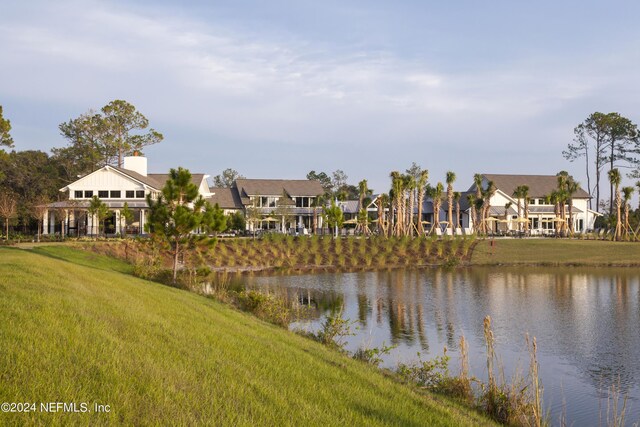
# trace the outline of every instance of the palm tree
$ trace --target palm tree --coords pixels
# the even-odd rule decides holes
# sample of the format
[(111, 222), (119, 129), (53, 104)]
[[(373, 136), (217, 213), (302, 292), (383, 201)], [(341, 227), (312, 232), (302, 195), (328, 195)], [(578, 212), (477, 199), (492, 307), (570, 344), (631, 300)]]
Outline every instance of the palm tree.
[[(521, 200), (524, 196), (524, 191), (523, 187), (525, 186), (520, 185), (515, 188), (513, 193), (513, 197), (516, 197), (517, 203), (517, 215), (519, 221), (521, 217)], [(521, 227), (520, 223), (518, 223), (518, 231), (520, 231), (520, 227)]]
[(390, 174), (392, 181), (392, 205), (391, 214), (393, 218), (393, 213), (395, 210), (394, 225), (392, 235), (396, 236), (400, 236), (404, 227), (403, 224), (403, 211), (402, 206), (404, 203), (403, 199), (404, 197), (404, 181), (402, 176), (398, 171), (394, 171)]
[(494, 196), (497, 189), (493, 181), (488, 181), (487, 187), (482, 193), (483, 202), (482, 207), (482, 213), (483, 211), (482, 217), (483, 229), (487, 232), (486, 220), (489, 216), (491, 205), (490, 200)]
[(368, 220), (366, 210), (365, 201), (369, 194), (369, 190), (367, 180), (363, 179), (358, 185), (359, 190), (358, 221), (357, 229), (360, 229), (365, 235), (369, 232), (368, 223), (367, 225)]
[(454, 172), (448, 171), (446, 174), (447, 192), (448, 214), (447, 219), (449, 223), (447, 226), (453, 228), (453, 201), (454, 197), (453, 192), (453, 183), (455, 182), (456, 176)]
[(389, 198), (388, 194), (384, 193), (380, 194), (377, 200), (378, 218), (378, 233), (381, 235), (388, 236), (388, 224), (386, 214), (386, 210), (389, 205)]
[(456, 191), (453, 195), (454, 200), (456, 204), (456, 228), (460, 228), (461, 227), (460, 216), (460, 203), (461, 193)]
[[(482, 183), (483, 179), (481, 174), (476, 173), (474, 176), (474, 183), (476, 191), (475, 198), (479, 200), (483, 199), (482, 192)], [(482, 210), (476, 210), (476, 217), (472, 218), (476, 227), (480, 227), (478, 229), (480, 232), (483, 227), (482, 220), (481, 215), (482, 217)]]
[(614, 236), (614, 240), (619, 240), (621, 236), (621, 202), (622, 204), (621, 196), (619, 188), (621, 181), (621, 175), (618, 169), (614, 168), (608, 172), (608, 177), (611, 184), (615, 189), (615, 199), (617, 213), (616, 220), (616, 226)]
[(406, 212), (406, 224), (405, 235), (414, 236), (414, 214), (415, 196), (416, 180), (412, 175), (408, 174), (404, 176), (404, 185), (405, 191), (409, 192), (408, 202), (408, 206)]
[(524, 200), (524, 213), (526, 222), (525, 223), (525, 233), (527, 233), (528, 235), (529, 229), (529, 187), (526, 185), (521, 185), (522, 196)]
[(477, 223), (475, 223), (476, 217), (476, 205), (475, 207), (476, 200), (476, 196), (473, 194), (467, 194), (467, 200), (470, 208), (469, 217), (473, 222), (474, 220), (474, 227), (478, 228), (477, 227)]
[[(505, 209), (504, 214), (505, 220), (508, 220), (509, 218), (508, 211), (511, 206), (512, 206), (512, 202), (507, 202), (504, 207)], [(508, 228), (508, 221), (506, 224), (507, 230)]]
[(570, 231), (573, 236), (574, 229), (573, 220), (573, 195), (580, 189), (580, 184), (576, 181), (575, 181), (570, 177), (566, 184), (566, 191), (568, 196), (569, 218), (569, 223), (571, 227)]
[(424, 229), (422, 221), (423, 208), (425, 189), (427, 183), (428, 177), (428, 170), (422, 170), (420, 174), (416, 184), (417, 188), (418, 220), (418, 233), (421, 237), (424, 233)]
[(629, 237), (630, 232), (631, 230), (629, 222), (629, 214), (630, 206), (629, 202), (634, 191), (634, 187), (628, 186), (622, 188), (623, 199), (624, 207), (624, 230), (625, 238)]
[(438, 228), (440, 224), (439, 221), (439, 214), (442, 204), (442, 200), (444, 191), (444, 187), (442, 183), (438, 182), (436, 186), (431, 188), (430, 195), (433, 201), (434, 216), (433, 223), (433, 229)]

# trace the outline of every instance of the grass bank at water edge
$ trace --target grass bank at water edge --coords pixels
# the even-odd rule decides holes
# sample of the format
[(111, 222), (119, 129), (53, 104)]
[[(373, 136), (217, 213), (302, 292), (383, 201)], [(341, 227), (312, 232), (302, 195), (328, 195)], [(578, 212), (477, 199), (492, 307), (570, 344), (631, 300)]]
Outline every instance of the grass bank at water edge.
[(633, 242), (619, 242), (596, 240), (588, 240), (541, 238), (529, 238), (525, 239), (494, 239), (478, 240), (473, 249), (471, 260), (471, 265), (510, 265), (589, 266), (629, 266), (640, 267), (640, 244)]
[(110, 405), (109, 413), (0, 413), (0, 425), (55, 424), (193, 425), (198, 424), (235, 425), (475, 425), (491, 424), (486, 419), (446, 399), (429, 395), (401, 384), (374, 368), (329, 350), (317, 343), (263, 322), (209, 299), (187, 292), (138, 279), (127, 274), (129, 266), (97, 255), (64, 249), (39, 248), (34, 251), (0, 248), (0, 402), (69, 402)]

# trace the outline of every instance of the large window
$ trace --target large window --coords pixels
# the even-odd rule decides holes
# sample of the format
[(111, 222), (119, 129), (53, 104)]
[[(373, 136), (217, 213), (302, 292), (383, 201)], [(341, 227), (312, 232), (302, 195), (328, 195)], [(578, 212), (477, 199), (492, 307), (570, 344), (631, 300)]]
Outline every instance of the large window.
[(106, 190), (99, 190), (98, 193), (98, 197), (102, 199), (103, 198), (108, 198), (109, 196), (109, 192)]
[(110, 193), (110, 197), (113, 198), (120, 198), (121, 196), (121, 191), (117, 190), (111, 190)]
[(132, 190), (127, 190), (125, 194), (126, 194), (126, 198), (134, 198), (135, 192)]
[(312, 198), (308, 197), (296, 197), (296, 207), (302, 207), (306, 208), (311, 206), (311, 202)]
[(87, 198), (92, 198), (93, 196), (93, 191), (91, 190), (88, 190), (84, 191), (84, 197)]
[(79, 190), (81, 191), (76, 190), (74, 193), (75, 196), (73, 197), (78, 198), (83, 198), (83, 191)]
[(136, 193), (136, 198), (144, 198), (145, 196), (145, 191), (143, 190), (137, 190)]

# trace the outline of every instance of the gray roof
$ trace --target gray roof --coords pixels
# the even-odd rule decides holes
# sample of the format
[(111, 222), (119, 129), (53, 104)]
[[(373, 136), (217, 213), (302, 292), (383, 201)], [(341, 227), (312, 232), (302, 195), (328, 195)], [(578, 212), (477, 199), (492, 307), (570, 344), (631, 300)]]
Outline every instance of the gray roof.
[(215, 194), (205, 200), (209, 201), (213, 205), (218, 204), (219, 207), (223, 209), (242, 209), (243, 205), (236, 188), (222, 188), (210, 187), (210, 192)]
[[(161, 190), (169, 178), (170, 174), (151, 174), (151, 173), (146, 176), (142, 175), (137, 172), (130, 170), (114, 166), (109, 166), (114, 169), (119, 171), (124, 174), (141, 182), (157, 190)], [(192, 176), (192, 183), (199, 187), (201, 183), (204, 178), (204, 174), (200, 173), (193, 173)]]
[[(505, 215), (505, 207), (503, 206), (490, 206), (489, 211), (489, 216), (496, 217), (501, 217)], [(517, 214), (517, 210), (512, 206), (507, 209), (507, 215), (510, 216), (516, 216)]]
[[(496, 188), (511, 197), (516, 187), (526, 184), (529, 188), (529, 197), (539, 198), (548, 195), (553, 191), (556, 190), (558, 185), (557, 176), (553, 175), (522, 175), (500, 174), (482, 174), (486, 179), (491, 181), (495, 184)], [(591, 198), (584, 189), (580, 188), (573, 196), (575, 198)], [(472, 188), (475, 189), (475, 184)]]
[[(158, 183), (159, 187), (155, 187), (158, 189), (162, 189), (167, 181), (169, 180), (170, 174), (148, 174), (148, 178), (149, 177)], [(202, 182), (204, 178), (205, 174), (201, 173), (192, 173), (192, 183), (199, 187)], [(124, 170), (128, 173), (132, 171)]]
[(166, 180), (161, 182), (157, 180), (150, 174), (146, 176), (142, 175), (137, 172), (130, 170), (114, 166), (109, 166), (116, 170), (149, 186), (155, 189), (161, 190)]
[(314, 180), (292, 180), (270, 179), (236, 179), (235, 184), (239, 191), (240, 197), (253, 196), (281, 196), (285, 191), (290, 197), (301, 196), (313, 197), (323, 194), (324, 190), (319, 182)]

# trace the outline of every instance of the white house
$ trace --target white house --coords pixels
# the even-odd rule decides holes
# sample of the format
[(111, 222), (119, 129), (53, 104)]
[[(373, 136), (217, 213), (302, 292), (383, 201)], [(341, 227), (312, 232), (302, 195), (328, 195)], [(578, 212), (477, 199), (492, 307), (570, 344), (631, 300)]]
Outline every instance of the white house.
[[(97, 234), (97, 218), (88, 214), (89, 203), (93, 196), (97, 196), (109, 207), (111, 214), (105, 221), (107, 234), (144, 234), (145, 217), (148, 209), (146, 197), (149, 193), (154, 199), (161, 191), (168, 179), (169, 174), (147, 174), (147, 158), (138, 155), (124, 158), (123, 168), (107, 165), (60, 189), (61, 192), (68, 192), (68, 200), (51, 203), (43, 218), (43, 234), (58, 233), (65, 235), (74, 235)], [(193, 183), (198, 186), (201, 195), (206, 198), (212, 196), (207, 183), (208, 174), (192, 174)], [(135, 215), (127, 230), (122, 230), (123, 224), (119, 215), (126, 202)]]
[[(556, 190), (558, 185), (557, 176), (553, 175), (522, 175), (500, 174), (482, 174), (482, 187), (486, 189), (490, 181), (496, 186), (496, 192), (490, 200), (490, 216), (507, 222), (502, 225), (496, 221), (492, 221), (491, 226), (495, 231), (501, 227), (511, 230), (519, 228), (516, 221), (518, 217), (518, 201), (520, 205), (521, 217), (525, 217), (524, 208), (524, 200), (519, 201), (513, 194), (517, 186), (528, 185), (528, 213), (531, 235), (543, 235), (554, 231), (558, 221), (553, 205), (546, 202), (546, 197)], [(593, 229), (595, 220), (600, 214), (588, 208), (590, 196), (584, 189), (580, 188), (572, 197), (571, 202), (572, 218), (571, 231), (581, 233)], [(475, 193), (476, 189), (475, 183), (468, 191), (468, 193)], [(565, 221), (569, 221), (569, 208), (567, 204), (566, 215)]]

